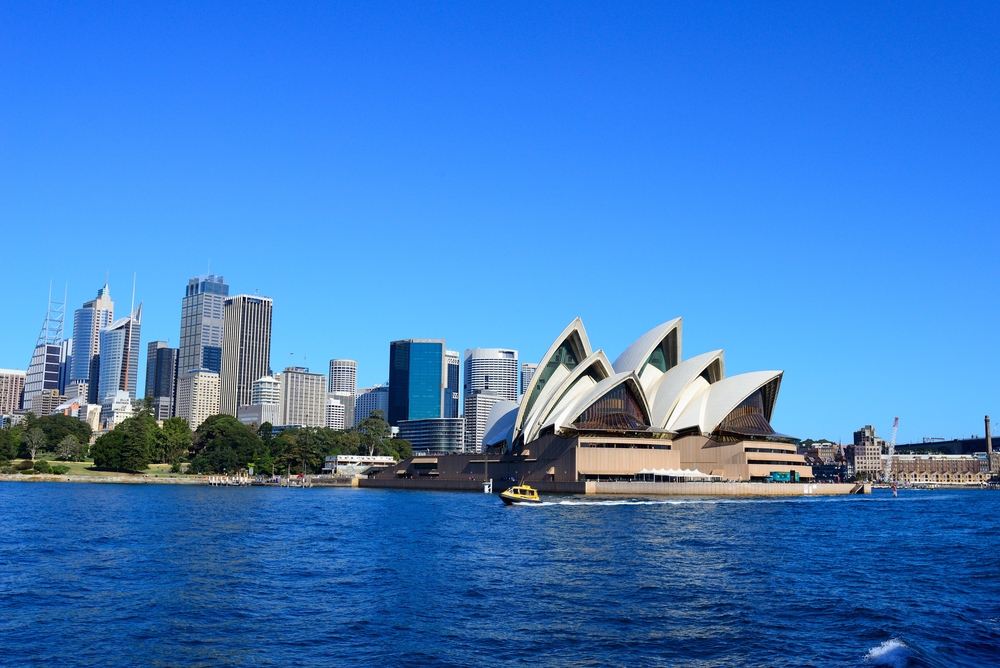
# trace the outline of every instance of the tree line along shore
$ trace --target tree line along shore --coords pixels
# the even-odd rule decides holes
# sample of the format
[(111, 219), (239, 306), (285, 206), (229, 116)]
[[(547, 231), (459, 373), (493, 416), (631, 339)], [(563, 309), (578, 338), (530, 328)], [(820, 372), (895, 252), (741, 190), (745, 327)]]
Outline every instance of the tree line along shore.
[(413, 449), (408, 441), (392, 437), (383, 412), (376, 410), (352, 429), (338, 430), (319, 427), (289, 427), (276, 434), (271, 424), (245, 425), (232, 416), (221, 414), (210, 416), (193, 432), (184, 418), (174, 417), (159, 423), (152, 417), (152, 400), (143, 400), (135, 415), (94, 439), (88, 424), (70, 416), (52, 415), (39, 417), (29, 413), (21, 424), (0, 431), (0, 474), (35, 475), (105, 475), (122, 473), (190, 475), (234, 474), (252, 467), (257, 475), (270, 475), (289, 471), (311, 474), (320, 473), (326, 456), (363, 454), (390, 456), (400, 459), (410, 456)]

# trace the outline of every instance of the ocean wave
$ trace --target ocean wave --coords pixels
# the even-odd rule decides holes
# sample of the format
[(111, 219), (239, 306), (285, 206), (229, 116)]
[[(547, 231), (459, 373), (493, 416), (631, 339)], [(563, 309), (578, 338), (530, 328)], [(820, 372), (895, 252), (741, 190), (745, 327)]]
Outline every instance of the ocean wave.
[(903, 641), (893, 638), (882, 643), (877, 647), (870, 649), (865, 657), (865, 663), (876, 666), (887, 666), (891, 668), (906, 668), (911, 654), (909, 647)]

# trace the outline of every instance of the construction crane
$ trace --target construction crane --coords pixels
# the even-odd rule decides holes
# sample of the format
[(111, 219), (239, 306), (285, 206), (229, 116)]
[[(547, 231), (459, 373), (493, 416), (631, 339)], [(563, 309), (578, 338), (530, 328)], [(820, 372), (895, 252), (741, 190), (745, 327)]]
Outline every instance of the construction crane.
[(898, 417), (895, 417), (893, 427), (891, 439), (888, 448), (888, 459), (884, 470), (883, 481), (887, 483), (891, 481), (892, 467), (897, 434), (898, 426)]

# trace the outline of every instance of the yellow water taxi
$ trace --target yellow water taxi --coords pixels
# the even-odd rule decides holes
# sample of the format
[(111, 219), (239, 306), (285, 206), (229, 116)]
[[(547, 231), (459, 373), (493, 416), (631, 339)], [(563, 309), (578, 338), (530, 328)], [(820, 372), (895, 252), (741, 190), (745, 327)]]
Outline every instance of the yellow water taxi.
[(541, 503), (537, 490), (534, 489), (527, 485), (522, 484), (510, 488), (499, 495), (506, 505), (518, 504)]

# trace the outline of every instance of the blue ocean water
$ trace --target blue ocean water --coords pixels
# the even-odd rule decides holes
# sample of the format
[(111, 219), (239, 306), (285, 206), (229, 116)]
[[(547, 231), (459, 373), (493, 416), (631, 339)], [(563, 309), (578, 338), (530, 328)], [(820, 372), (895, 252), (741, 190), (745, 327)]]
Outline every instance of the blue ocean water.
[(312, 665), (775, 666), (976, 666), (1000, 664), (1000, 493), (987, 491), (902, 491), (897, 500), (882, 491), (867, 497), (768, 499), (609, 499), (553, 497), (539, 507), (505, 507), (494, 495), (345, 489), (280, 489), (37, 483), (0, 484), (0, 662), (4, 665)]

